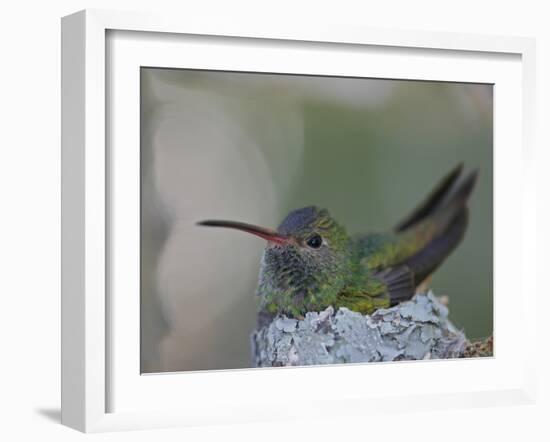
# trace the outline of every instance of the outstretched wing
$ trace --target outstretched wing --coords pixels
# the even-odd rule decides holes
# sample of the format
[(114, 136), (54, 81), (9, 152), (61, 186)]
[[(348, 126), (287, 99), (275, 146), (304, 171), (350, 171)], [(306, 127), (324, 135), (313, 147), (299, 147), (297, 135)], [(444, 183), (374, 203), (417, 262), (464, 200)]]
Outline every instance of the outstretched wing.
[(399, 222), (394, 228), (394, 232), (402, 232), (419, 223), (437, 210), (437, 207), (442, 205), (444, 201), (449, 195), (452, 188), (456, 183), (462, 172), (464, 164), (460, 163), (445, 176), (431, 192), (424, 201), (420, 204), (406, 217)]
[(475, 185), (478, 171), (474, 171), (461, 179), (461, 165), (446, 176), (426, 200), (408, 217), (397, 226), (393, 232), (382, 234), (370, 234), (359, 239), (360, 261), (366, 272), (383, 282), (387, 289), (392, 305), (412, 297), (417, 286), (440, 266), (441, 264), (460, 242), (467, 227), (468, 217), (467, 201)]

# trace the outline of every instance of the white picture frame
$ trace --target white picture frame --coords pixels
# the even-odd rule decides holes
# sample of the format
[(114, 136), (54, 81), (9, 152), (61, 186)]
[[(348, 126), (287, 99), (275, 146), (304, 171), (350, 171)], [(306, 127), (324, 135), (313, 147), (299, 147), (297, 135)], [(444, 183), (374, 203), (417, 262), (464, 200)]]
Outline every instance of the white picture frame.
[[(534, 56), (534, 40), (525, 38), (332, 27), (278, 25), (274, 28), (261, 23), (212, 23), (187, 17), (167, 17), (121, 12), (87, 10), (62, 18), (62, 423), (85, 432), (236, 422), (248, 422), (304, 416), (327, 416), (413, 409), (433, 409), (533, 402), (534, 398), (533, 339), (536, 323), (520, 320), (536, 302), (534, 282), (535, 232), (535, 188), (533, 170)], [(471, 361), (463, 360), (282, 369), (240, 370), (172, 375), (141, 376), (135, 362), (135, 345), (130, 340), (139, 339), (139, 312), (129, 305), (125, 330), (132, 333), (119, 332), (117, 314), (109, 295), (113, 290), (139, 295), (135, 272), (139, 259), (136, 208), (139, 185), (134, 172), (139, 165), (139, 149), (114, 155), (108, 148), (120, 136), (135, 133), (135, 117), (119, 118), (116, 109), (109, 109), (109, 84), (118, 74), (105, 68), (119, 55), (132, 70), (141, 63), (135, 48), (154, 35), (185, 39), (185, 35), (223, 41), (225, 46), (246, 41), (257, 47), (267, 41), (300, 50), (323, 48), (336, 54), (340, 49), (375, 47), (381, 53), (398, 48), (404, 57), (413, 50), (430, 60), (431, 72), (427, 72), (425, 63), (393, 64), (393, 78), (409, 78), (492, 82), (496, 78), (495, 104), (495, 232), (495, 358)], [(299, 384), (303, 395), (291, 404), (253, 400), (260, 388), (277, 389)], [(119, 50), (109, 51), (108, 35), (140, 32), (145, 40), (126, 42), (129, 57)], [(453, 379), (452, 386), (434, 382), (432, 387), (421, 391), (411, 382), (388, 383), (383, 379), (405, 379), (404, 373), (413, 378)], [(507, 283), (502, 278), (511, 273), (506, 252), (520, 256), (519, 275)], [(232, 67), (247, 70), (244, 61), (247, 51), (232, 55)], [(522, 232), (513, 244), (502, 244), (507, 228)], [(450, 77), (449, 71), (445, 56), (464, 66)], [(112, 266), (126, 254), (135, 270)], [(376, 383), (351, 389), (365, 375), (377, 378)], [(227, 67), (228, 60), (221, 58), (209, 65), (206, 57), (201, 66)], [(324, 391), (318, 386), (338, 381), (343, 389)], [(522, 210), (511, 213), (506, 196), (521, 204)], [(475, 66), (491, 59), (501, 63), (476, 70)], [(170, 58), (175, 48), (150, 51)], [(134, 351), (122, 351), (118, 339), (125, 340)], [(519, 330), (509, 321), (513, 314), (522, 325)], [(515, 166), (515, 185), (506, 177)], [(121, 238), (130, 247), (111, 247)], [(116, 128), (109, 132), (105, 129), (108, 117)], [(136, 106), (135, 95), (127, 100), (126, 106)], [(325, 68), (308, 65), (301, 72)], [(125, 287), (112, 280), (131, 282)], [(325, 407), (329, 400), (338, 407)], [(261, 58), (254, 59), (258, 70)], [(523, 351), (517, 356), (518, 342)], [(134, 228), (118, 229), (120, 224)], [(178, 388), (186, 392), (183, 400)], [(153, 59), (164, 66), (162, 58)]]

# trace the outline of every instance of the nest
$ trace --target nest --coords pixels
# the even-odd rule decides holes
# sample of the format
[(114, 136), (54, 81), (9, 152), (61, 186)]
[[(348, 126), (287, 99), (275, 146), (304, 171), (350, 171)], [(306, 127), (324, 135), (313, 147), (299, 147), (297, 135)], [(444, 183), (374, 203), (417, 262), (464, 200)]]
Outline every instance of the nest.
[(335, 311), (331, 306), (320, 312), (308, 312), (303, 320), (278, 316), (252, 333), (252, 364), (256, 367), (291, 366), (432, 359), (443, 359), (464, 357), (487, 356), (492, 355), (492, 338), (490, 352), (485, 345), (481, 353), (475, 351), (476, 344), (469, 343), (463, 332), (455, 327), (448, 318), (448, 308), (430, 292), (423, 294), (417, 294), (411, 300), (387, 309), (380, 309), (369, 315), (363, 315), (343, 307)]

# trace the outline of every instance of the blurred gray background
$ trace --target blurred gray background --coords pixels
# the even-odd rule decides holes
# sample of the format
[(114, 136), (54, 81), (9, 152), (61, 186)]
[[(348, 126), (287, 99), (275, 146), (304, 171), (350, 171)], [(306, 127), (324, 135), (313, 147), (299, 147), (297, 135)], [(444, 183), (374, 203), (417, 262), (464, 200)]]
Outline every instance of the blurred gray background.
[(463, 160), (468, 168), (480, 167), (480, 180), (472, 199), (470, 225), (464, 241), (436, 273), (432, 284), (435, 294), (450, 296), (450, 317), (471, 339), (490, 335), (493, 327), (492, 286), (492, 85), (220, 72), (141, 68), (141, 372), (155, 372), (250, 367), (250, 332), (254, 327), (258, 301), (254, 293), (264, 241), (241, 232), (196, 227), (194, 222), (206, 218), (234, 219), (276, 228), (289, 210), (312, 204), (324, 207), (352, 233), (388, 229), (415, 207), (447, 171)]

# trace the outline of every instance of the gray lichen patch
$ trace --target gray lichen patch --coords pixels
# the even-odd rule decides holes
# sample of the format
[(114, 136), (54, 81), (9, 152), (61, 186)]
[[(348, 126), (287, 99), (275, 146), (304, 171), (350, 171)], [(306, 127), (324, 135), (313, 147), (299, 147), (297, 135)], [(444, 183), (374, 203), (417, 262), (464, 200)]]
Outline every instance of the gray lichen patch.
[(252, 334), (252, 362), (255, 367), (290, 366), (406, 360), (451, 358), (462, 357), (467, 341), (462, 331), (456, 329), (448, 319), (448, 309), (430, 292), (426, 294), (417, 294), (409, 301), (387, 309), (380, 309), (369, 316), (341, 307), (336, 313), (332, 307), (320, 312), (310, 312), (301, 320), (278, 316)]

